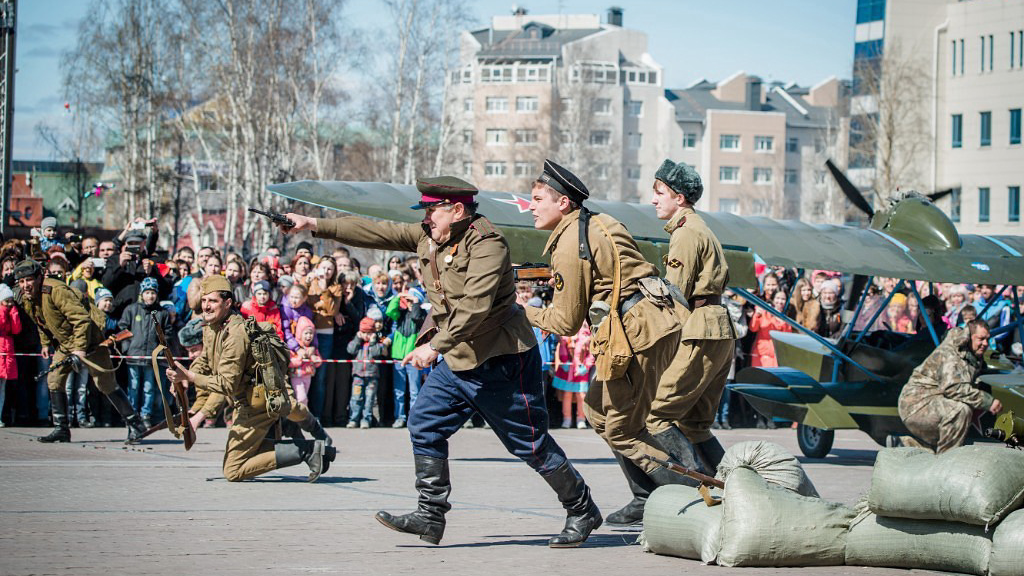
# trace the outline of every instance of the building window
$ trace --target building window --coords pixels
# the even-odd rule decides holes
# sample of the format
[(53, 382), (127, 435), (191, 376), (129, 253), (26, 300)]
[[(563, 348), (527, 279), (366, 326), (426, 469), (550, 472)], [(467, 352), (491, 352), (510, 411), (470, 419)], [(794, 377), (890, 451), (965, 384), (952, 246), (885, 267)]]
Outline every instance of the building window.
[(758, 152), (772, 152), (774, 148), (774, 138), (771, 136), (755, 136), (755, 150)]
[(1009, 138), (1009, 143), (1013, 145), (1021, 143), (1021, 109), (1010, 109)]
[(538, 142), (538, 134), (536, 129), (517, 129), (515, 131), (516, 145), (536, 146)]
[(719, 211), (734, 214), (739, 214), (739, 200), (732, 198), (720, 198), (718, 202), (719, 204)]
[(985, 37), (983, 34), (980, 38), (980, 68), (981, 72), (985, 72)]
[(628, 180), (634, 181), (638, 181), (641, 176), (641, 172), (640, 167), (635, 165), (631, 165), (626, 168), (626, 175)]
[(464, 112), (471, 113), (473, 112), (473, 99), (471, 98), (467, 98), (463, 100), (464, 108)]
[(506, 145), (508, 142), (507, 136), (508, 136), (506, 129), (487, 129), (485, 134), (486, 138), (485, 141), (487, 145)]
[(472, 162), (463, 162), (463, 176), (467, 178), (472, 178)]
[(719, 173), (719, 181), (723, 183), (740, 183), (740, 171), (739, 167), (733, 166), (720, 166)]
[(952, 39), (951, 59), (952, 67), (952, 71), (951, 73), (954, 77), (956, 74), (957, 50), (957, 41)]
[(989, 66), (989, 71), (993, 71), (994, 53), (994, 38), (993, 34), (988, 36), (989, 44), (989, 51), (988, 53), (989, 57), (988, 68)]
[(886, 0), (857, 0), (856, 21), (857, 24), (885, 19), (885, 10)]
[(684, 133), (683, 136), (682, 145), (683, 149), (696, 149), (696, 133)]
[(526, 177), (531, 176), (531, 164), (527, 162), (514, 162), (514, 175), (517, 177)]
[(795, 137), (791, 137), (787, 138), (786, 147), (786, 151), (789, 153), (799, 153), (799, 139)]
[(628, 147), (632, 149), (638, 149), (642, 147), (642, 133), (628, 133), (627, 139)]
[(601, 180), (607, 180), (609, 177), (609, 166), (606, 164), (599, 164), (595, 169), (595, 175), (596, 179)]
[(991, 145), (991, 112), (980, 112), (980, 146), (986, 147)]
[(772, 169), (768, 167), (756, 167), (753, 169), (754, 183), (757, 184), (772, 184)]
[(462, 130), (462, 138), (463, 144), (468, 145), (472, 145), (472, 130)]
[(506, 162), (496, 161), (485, 162), (484, 177), (504, 177), (507, 172), (507, 167)]
[(499, 113), (508, 111), (508, 99), (505, 97), (487, 97), (485, 103), (486, 112), (491, 113)]
[(987, 187), (983, 187), (979, 189), (979, 212), (978, 221), (982, 223), (990, 222), (990, 189)]
[(538, 111), (539, 107), (539, 101), (538, 97), (532, 96), (528, 96), (524, 97), (516, 97), (516, 113), (534, 113)]
[(518, 65), (516, 72), (516, 81), (533, 83), (538, 82), (548, 82), (549, 74), (549, 67), (546, 65)]
[(608, 84), (616, 84), (618, 79), (618, 73), (617, 66), (609, 62), (591, 62), (574, 65), (571, 71), (571, 81), (576, 82), (581, 81), (585, 83)]
[(954, 114), (952, 117), (952, 126), (951, 130), (952, 140), (952, 148), (962, 148), (962, 114)]
[(785, 184), (798, 184), (798, 171), (795, 169), (785, 169)]
[(610, 146), (610, 131), (604, 130), (596, 130), (590, 132), (589, 142), (591, 146), (602, 147)]
[(959, 44), (961, 57), (960, 58), (960, 75), (963, 75), (964, 73), (965, 50), (964, 39), (960, 39)]
[(1008, 188), (1008, 222), (1020, 222), (1020, 186), (1012, 186)]
[(720, 137), (720, 149), (725, 150), (740, 150), (740, 136), (732, 134), (722, 134)]
[(593, 113), (596, 115), (611, 115), (612, 112), (611, 107), (611, 99), (604, 98), (594, 99), (593, 108)]
[(637, 100), (631, 100), (627, 102), (627, 112), (629, 116), (636, 117), (643, 117), (643, 101)]
[(961, 189), (959, 188), (953, 188), (950, 197), (950, 218), (952, 222), (960, 222), (961, 208)]

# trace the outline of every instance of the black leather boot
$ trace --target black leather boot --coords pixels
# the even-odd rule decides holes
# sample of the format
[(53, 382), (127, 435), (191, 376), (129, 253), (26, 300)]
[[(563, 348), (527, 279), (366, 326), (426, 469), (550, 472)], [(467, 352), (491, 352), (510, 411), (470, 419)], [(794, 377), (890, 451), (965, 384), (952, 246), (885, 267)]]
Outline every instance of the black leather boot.
[(326, 446), (333, 446), (333, 439), (328, 435), (318, 419), (310, 413), (306, 420), (297, 423), (300, 428), (311, 435), (314, 439), (324, 441)]
[(652, 436), (664, 451), (668, 453), (671, 460), (682, 466), (691, 470), (706, 474), (707, 470), (703, 465), (694, 446), (680, 429), (673, 426)]
[(148, 429), (142, 419), (134, 410), (126, 393), (121, 388), (117, 388), (106, 396), (126, 424), (128, 429), (127, 444), (134, 444), (141, 440), (145, 435)]
[(385, 511), (378, 512), (375, 517), (381, 524), (396, 531), (419, 535), (420, 539), (435, 545), (442, 539), (445, 528), (445, 514), (451, 507), (447, 500), (451, 490), (447, 459), (440, 459), (427, 456), (415, 455), (414, 460), (416, 476), (416, 487), (419, 493), (419, 501), (417, 510), (407, 514), (395, 516)]
[(698, 453), (702, 458), (708, 471), (707, 474), (713, 476), (717, 473), (717, 469), (726, 452), (718, 440), (713, 435), (710, 439), (696, 444), (695, 447)]
[(616, 526), (632, 526), (642, 524), (643, 520), (644, 507), (650, 494), (657, 486), (641, 468), (620, 453), (614, 452), (615, 457), (625, 476), (634, 498), (624, 507), (608, 516), (606, 520), (609, 525)]
[(67, 412), (67, 398), (64, 390), (55, 391), (49, 390), (49, 397), (54, 427), (53, 431), (48, 435), (36, 438), (39, 442), (48, 443), (54, 443), (71, 442), (69, 420)]
[(294, 440), (290, 442), (280, 442), (275, 445), (275, 457), (277, 469), (293, 466), (304, 462), (310, 467), (308, 482), (315, 482), (329, 467), (329, 462), (333, 460), (333, 448), (329, 452), (321, 440)]
[(556, 493), (567, 513), (566, 521), (562, 532), (549, 540), (549, 548), (576, 548), (586, 541), (592, 531), (600, 527), (603, 521), (600, 511), (591, 496), (589, 488), (577, 470), (567, 460), (553, 472), (543, 477)]

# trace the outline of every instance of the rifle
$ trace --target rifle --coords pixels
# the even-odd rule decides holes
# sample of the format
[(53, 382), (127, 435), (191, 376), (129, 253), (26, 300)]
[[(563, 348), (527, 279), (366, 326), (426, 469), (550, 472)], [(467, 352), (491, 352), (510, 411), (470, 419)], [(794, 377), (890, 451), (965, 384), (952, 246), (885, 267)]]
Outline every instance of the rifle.
[(698, 487), (698, 491), (704, 500), (705, 504), (710, 507), (721, 503), (721, 499), (712, 497), (710, 493), (710, 487), (724, 489), (725, 485), (723, 481), (717, 479), (674, 463), (645, 454), (642, 454), (643, 457), (664, 467), (672, 471), (696, 480), (700, 483)]
[(273, 224), (280, 225), (286, 228), (294, 227), (295, 223), (283, 215), (283, 214), (271, 211), (265, 211), (254, 208), (248, 208), (248, 211), (269, 218)]
[[(185, 389), (179, 381), (171, 381), (172, 394), (179, 408), (178, 415), (178, 422), (176, 426), (171, 426), (170, 422), (173, 418), (162, 390), (160, 394), (168, 427), (176, 438), (182, 438), (187, 452), (195, 444), (196, 434), (189, 421), (187, 408), (188, 404)], [(157, 351), (162, 351), (169, 367), (174, 368), (176, 364), (172, 353), (168, 346), (166, 337), (156, 312), (151, 313), (154, 324), (154, 328), (160, 345), (154, 353), (153, 360), (155, 373), (158, 368), (156, 361)], [(155, 376), (159, 379), (159, 373)]]
[[(59, 362), (52, 364), (46, 369), (40, 372), (36, 377), (36, 381), (40, 382), (52, 371), (60, 367), (74, 363), (77, 356), (70, 354)], [(128, 330), (124, 330), (109, 337), (100, 343), (100, 346), (109, 346), (129, 338), (133, 336), (132, 332)]]
[(550, 265), (539, 263), (526, 263), (518, 266), (513, 266), (514, 282), (525, 281), (546, 281), (551, 279), (553, 275)]

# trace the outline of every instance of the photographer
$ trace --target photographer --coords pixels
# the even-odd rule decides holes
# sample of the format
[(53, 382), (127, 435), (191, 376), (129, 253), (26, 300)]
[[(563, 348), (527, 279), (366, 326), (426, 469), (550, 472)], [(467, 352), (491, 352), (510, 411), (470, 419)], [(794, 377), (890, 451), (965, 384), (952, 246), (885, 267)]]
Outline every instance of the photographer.
[[(143, 268), (142, 258), (155, 251), (158, 238), (158, 233), (154, 225), (156, 220), (146, 220), (136, 218), (112, 241), (113, 251), (105, 250), (107, 242), (102, 243), (99, 248), (99, 256), (108, 258), (100, 282), (118, 297), (124, 288), (137, 282), (148, 275)], [(162, 298), (167, 296), (170, 290), (161, 285), (160, 294)], [(137, 294), (133, 293), (129, 302), (133, 300)], [(104, 256), (107, 252), (111, 252), (108, 256)]]

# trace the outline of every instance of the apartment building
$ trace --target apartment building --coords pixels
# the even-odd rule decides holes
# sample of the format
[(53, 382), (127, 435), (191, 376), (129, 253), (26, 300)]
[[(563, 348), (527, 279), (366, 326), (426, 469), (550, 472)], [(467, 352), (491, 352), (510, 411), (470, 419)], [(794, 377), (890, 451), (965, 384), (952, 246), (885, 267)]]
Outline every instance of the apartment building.
[[(1024, 0), (858, 0), (855, 60), (881, 59), (888, 49), (922, 58), (927, 87), (918, 103), (927, 120), (927, 149), (917, 159), (917, 175), (903, 185), (929, 191), (952, 188), (955, 192), (939, 202), (963, 232), (983, 234), (1020, 234), (1021, 187), (1024, 183), (1024, 149), (1021, 144), (1021, 110), (1024, 106)], [(879, 96), (865, 93), (854, 98), (870, 98)]]

